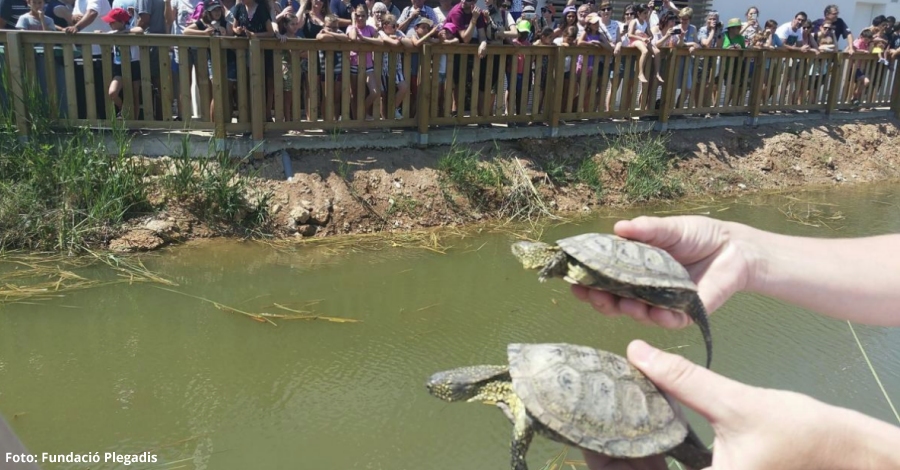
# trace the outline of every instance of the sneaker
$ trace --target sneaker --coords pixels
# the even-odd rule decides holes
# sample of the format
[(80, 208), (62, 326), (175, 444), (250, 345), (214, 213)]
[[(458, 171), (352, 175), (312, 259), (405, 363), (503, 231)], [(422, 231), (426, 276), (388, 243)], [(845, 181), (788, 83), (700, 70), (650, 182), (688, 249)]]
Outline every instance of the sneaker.
[(883, 57), (878, 60), (878, 63), (885, 65), (889, 65), (889, 62)]
[(395, 111), (395, 119), (399, 120), (403, 119), (403, 115), (401, 111), (399, 109)]

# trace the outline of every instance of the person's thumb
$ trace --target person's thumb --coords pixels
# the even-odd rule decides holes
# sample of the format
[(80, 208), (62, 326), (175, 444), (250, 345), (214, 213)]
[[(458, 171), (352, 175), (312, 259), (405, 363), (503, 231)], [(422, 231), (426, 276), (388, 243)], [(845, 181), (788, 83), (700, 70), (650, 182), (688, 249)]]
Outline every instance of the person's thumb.
[(659, 350), (640, 340), (630, 342), (627, 351), (628, 360), (651, 380), (655, 385), (686, 406), (692, 409), (712, 423), (728, 419), (734, 411), (729, 398), (741, 396), (751, 387), (729, 379), (691, 362), (683, 357)]
[(642, 216), (631, 220), (623, 220), (616, 223), (614, 227), (614, 232), (618, 235), (624, 238), (640, 241), (648, 244), (665, 249), (669, 248), (679, 243), (684, 232), (684, 228), (679, 218), (670, 217), (666, 218)]

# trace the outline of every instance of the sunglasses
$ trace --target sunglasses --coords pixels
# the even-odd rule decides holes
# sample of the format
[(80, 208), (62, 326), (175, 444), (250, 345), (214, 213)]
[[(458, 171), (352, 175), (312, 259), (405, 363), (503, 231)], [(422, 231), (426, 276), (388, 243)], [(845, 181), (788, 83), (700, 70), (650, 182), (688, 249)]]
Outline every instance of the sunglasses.
[(611, 12), (612, 10), (612, 8), (611, 7), (607, 7), (605, 8), (601, 8), (600, 11), (603, 12)]
[(634, 16), (634, 13), (632, 12), (626, 12), (625, 11), (624, 16)]

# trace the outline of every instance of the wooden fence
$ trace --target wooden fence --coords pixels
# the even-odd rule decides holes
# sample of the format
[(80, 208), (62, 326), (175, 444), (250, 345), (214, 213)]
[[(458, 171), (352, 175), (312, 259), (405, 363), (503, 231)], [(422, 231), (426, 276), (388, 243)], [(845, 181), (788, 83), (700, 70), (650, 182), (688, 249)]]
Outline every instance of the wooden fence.
[[(175, 129), (212, 131), (216, 138), (244, 134), (260, 141), (269, 135), (315, 130), (415, 128), (426, 144), (429, 129), (436, 126), (545, 124), (556, 130), (565, 121), (652, 117), (664, 125), (673, 117), (687, 115), (744, 115), (754, 118), (762, 113), (811, 111), (825, 114), (860, 107), (888, 107), (900, 118), (900, 85), (895, 68), (879, 63), (875, 54), (811, 53), (763, 50), (663, 50), (660, 70), (654, 70), (652, 57), (646, 61), (647, 84), (638, 81), (638, 51), (625, 48), (618, 56), (598, 47), (491, 46), (482, 59), (474, 46), (431, 44), (416, 48), (294, 39), (286, 41), (192, 36), (80, 34), (0, 31), (0, 73), (8, 84), (0, 89), (0, 105), (12, 111), (19, 133), (26, 136), (34, 109), (44, 105), (51, 120), (60, 126), (110, 127), (115, 118), (129, 129)], [(117, 68), (112, 55), (119, 48), (123, 83), (118, 112), (107, 90)], [(856, 102), (857, 74), (864, 74), (871, 82)], [(140, 58), (132, 63), (132, 47)]]

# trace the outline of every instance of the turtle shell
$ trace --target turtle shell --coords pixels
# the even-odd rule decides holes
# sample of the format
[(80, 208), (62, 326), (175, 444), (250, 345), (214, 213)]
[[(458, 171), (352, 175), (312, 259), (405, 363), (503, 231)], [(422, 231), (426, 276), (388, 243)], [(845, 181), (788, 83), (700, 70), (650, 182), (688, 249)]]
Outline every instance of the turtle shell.
[(614, 457), (634, 458), (663, 453), (683, 442), (688, 432), (688, 426), (680, 413), (654, 384), (619, 355), (587, 347), (565, 344), (509, 344), (507, 351), (513, 388), (532, 417), (573, 445)]
[(678, 262), (666, 251), (656, 247), (610, 234), (588, 233), (558, 240), (557, 244), (565, 253), (592, 271), (604, 277), (626, 286), (649, 287), (658, 287), (696, 291), (697, 287), (690, 277), (684, 266)]

